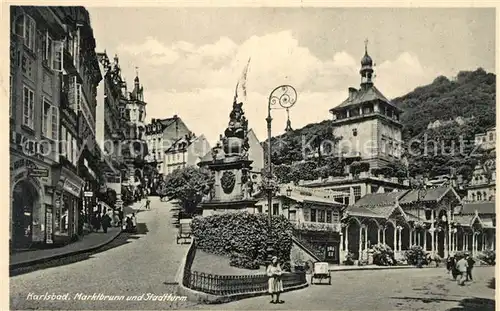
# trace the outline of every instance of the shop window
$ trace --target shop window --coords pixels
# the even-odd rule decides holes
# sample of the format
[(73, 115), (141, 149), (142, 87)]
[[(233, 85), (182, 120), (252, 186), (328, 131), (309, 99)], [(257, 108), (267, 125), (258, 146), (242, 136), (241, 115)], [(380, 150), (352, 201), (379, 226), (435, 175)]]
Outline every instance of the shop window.
[(273, 211), (272, 209), (273, 215), (279, 215), (279, 203), (275, 203), (272, 205)]
[(318, 222), (324, 223), (325, 221), (325, 214), (326, 214), (324, 210), (319, 210), (318, 213)]
[(317, 213), (316, 209), (311, 209), (310, 220), (312, 222), (316, 222), (316, 211)]
[(69, 212), (71, 204), (72, 203), (70, 198), (66, 193), (63, 197), (63, 202), (61, 203), (59, 217), (59, 222), (60, 226), (59, 228), (59, 232), (55, 232), (63, 235), (68, 235), (70, 218), (69, 217)]
[(326, 216), (326, 222), (328, 223), (332, 223), (332, 213), (331, 211), (327, 211)]
[(27, 126), (32, 129), (34, 128), (34, 94), (33, 90), (29, 89), (28, 87), (24, 86), (23, 89), (23, 125)]

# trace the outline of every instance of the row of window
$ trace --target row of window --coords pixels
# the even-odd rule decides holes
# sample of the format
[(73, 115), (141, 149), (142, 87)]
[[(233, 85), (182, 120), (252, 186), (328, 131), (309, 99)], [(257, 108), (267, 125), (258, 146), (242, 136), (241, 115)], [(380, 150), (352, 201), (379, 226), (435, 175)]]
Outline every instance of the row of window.
[[(58, 107), (52, 104), (47, 97), (43, 96), (41, 97), (42, 115), (42, 135), (47, 138), (54, 139), (54, 140), (58, 139), (59, 117), (59, 112)], [(34, 130), (34, 119), (35, 97), (34, 91), (26, 85), (23, 86), (22, 120), (22, 124), (27, 127)], [(10, 89), (9, 110), (10, 116), (12, 116), (12, 76), (10, 82)]]
[(383, 138), (382, 137), (381, 146), (381, 152), (395, 157), (400, 157), (400, 152), (401, 154), (400, 148), (400, 144), (397, 143), (391, 140), (387, 140)]
[(477, 191), (476, 193), (472, 193), (471, 196), (471, 200), (474, 201), (491, 201), (495, 198), (494, 197), (493, 195), (488, 195), (484, 190), (483, 192)]
[[(68, 40), (55, 40), (49, 35), (48, 30), (44, 32), (38, 32), (41, 48), (43, 60), (47, 62), (47, 64), (52, 70), (59, 71), (63, 71), (63, 57), (65, 45), (70, 44), (73, 46), (68, 49), (72, 55), (79, 52), (77, 46), (69, 35)], [(16, 20), (14, 29), (15, 34), (23, 38), (23, 42), (26, 47), (33, 52), (37, 51), (36, 46), (36, 33), (37, 35), (36, 27), (36, 23), (33, 18), (25, 14), (20, 16)]]
[(170, 162), (175, 162), (184, 161), (184, 157), (183, 154), (179, 153), (175, 154), (167, 154), (167, 162), (172, 163)]
[(330, 210), (314, 209), (310, 209), (310, 215), (305, 209), (304, 212), (304, 217), (306, 221), (316, 222), (321, 223), (336, 223), (340, 221), (340, 213), (338, 209)]

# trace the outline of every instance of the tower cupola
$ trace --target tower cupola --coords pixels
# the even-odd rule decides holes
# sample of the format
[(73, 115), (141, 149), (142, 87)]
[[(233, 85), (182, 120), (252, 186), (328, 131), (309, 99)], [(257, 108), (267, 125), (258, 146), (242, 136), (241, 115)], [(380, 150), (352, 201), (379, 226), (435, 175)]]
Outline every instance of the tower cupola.
[(372, 78), (374, 70), (373, 69), (373, 62), (372, 58), (368, 55), (367, 48), (368, 40), (365, 40), (365, 53), (362, 59), (361, 60), (361, 67), (360, 71), (361, 79), (361, 85), (362, 89), (367, 89), (374, 85), (373, 84)]

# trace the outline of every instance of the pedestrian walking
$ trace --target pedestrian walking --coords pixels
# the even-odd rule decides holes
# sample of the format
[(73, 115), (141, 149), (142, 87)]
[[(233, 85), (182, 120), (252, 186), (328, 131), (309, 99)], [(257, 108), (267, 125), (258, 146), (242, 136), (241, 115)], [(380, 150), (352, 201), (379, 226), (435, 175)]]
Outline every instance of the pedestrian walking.
[(456, 261), (457, 263), (455, 256), (449, 256), (447, 260), (447, 267), (448, 273), (452, 275), (454, 281), (455, 280), (459, 274), (458, 270), (456, 268)]
[(473, 258), (468, 254), (466, 254), (466, 258), (468, 266), (467, 269), (467, 281), (473, 281), (472, 272), (475, 262)]
[(95, 232), (98, 232), (100, 229), (101, 225), (101, 221), (100, 216), (98, 212), (97, 211), (94, 215), (93, 220), (93, 225)]
[(107, 228), (111, 226), (111, 219), (108, 214), (104, 214), (102, 218), (101, 217), (101, 222), (104, 234), (105, 233), (107, 233)]
[(135, 232), (137, 231), (137, 220), (135, 214), (136, 213), (132, 213), (131, 217), (130, 220), (131, 218), (132, 231)]
[[(273, 255), (271, 263), (268, 267), (267, 270), (269, 290), (270, 295), (272, 299), (270, 303), (276, 304), (277, 303), (284, 303), (284, 301), (280, 300), (280, 295), (283, 290), (283, 285), (281, 277), (282, 277), (282, 271), (280, 266), (278, 262), (278, 258)], [(274, 300), (274, 295), (276, 297)]]
[(457, 281), (457, 283), (461, 286), (463, 286), (464, 285), (467, 278), (467, 271), (468, 265), (467, 260), (466, 258), (462, 258), (457, 262), (456, 267), (460, 274), (460, 276)]

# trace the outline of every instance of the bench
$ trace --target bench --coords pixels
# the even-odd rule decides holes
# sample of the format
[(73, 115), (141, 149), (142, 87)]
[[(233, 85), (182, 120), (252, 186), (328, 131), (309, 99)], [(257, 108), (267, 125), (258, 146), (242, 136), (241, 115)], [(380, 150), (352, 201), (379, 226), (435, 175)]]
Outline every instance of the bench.
[(181, 244), (183, 244), (189, 242), (186, 240), (191, 239), (192, 230), (191, 232), (191, 223), (192, 219), (180, 219), (179, 224), (179, 231), (177, 237), (177, 244), (179, 244), (179, 240), (183, 240)]

